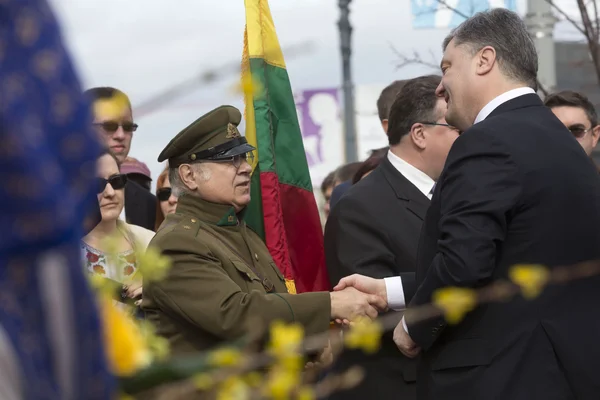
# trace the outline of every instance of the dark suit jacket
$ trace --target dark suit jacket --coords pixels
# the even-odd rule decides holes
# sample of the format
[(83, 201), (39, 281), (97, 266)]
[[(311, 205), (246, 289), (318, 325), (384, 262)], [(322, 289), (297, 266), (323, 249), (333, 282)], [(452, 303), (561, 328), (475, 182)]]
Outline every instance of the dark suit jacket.
[(157, 200), (155, 196), (137, 183), (129, 180), (125, 188), (125, 208), (126, 222), (132, 224), (140, 226), (153, 231), (155, 230), (156, 210), (156, 204)]
[[(470, 128), (457, 139), (449, 154), (444, 171), (438, 181), (422, 232), (417, 267), (417, 281), (419, 285), (410, 306), (431, 302), (433, 291), (444, 286), (482, 287), (500, 279), (507, 279), (510, 267), (519, 263), (542, 264), (552, 268), (600, 258), (600, 181), (593, 164), (570, 133), (535, 94), (522, 96), (502, 104), (483, 121)], [(600, 320), (598, 310), (600, 302), (600, 277), (595, 277), (549, 287), (542, 296), (530, 302), (519, 296), (507, 302), (480, 305), (457, 325), (449, 326), (441, 319), (419, 323), (407, 322), (410, 335), (423, 349), (418, 377), (419, 400), (475, 399), (600, 399)]]
[(338, 203), (341, 198), (352, 186), (352, 182), (350, 181), (345, 181), (340, 184), (333, 189), (330, 200), (330, 209), (331, 209)]
[[(419, 234), (430, 200), (402, 175), (389, 161), (386, 157), (375, 171), (349, 189), (332, 210), (327, 222), (325, 232), (325, 248), (328, 273), (334, 285), (343, 277), (356, 273), (378, 278), (402, 275), (406, 298), (410, 298), (414, 289), (414, 274)], [(384, 337), (382, 349), (374, 356), (367, 356), (360, 352), (345, 352), (335, 365), (334, 370), (344, 370), (353, 365), (359, 365), (366, 370), (366, 378), (359, 387), (332, 397), (343, 399), (363, 399), (371, 397), (379, 399), (414, 399), (416, 395), (414, 382), (416, 378), (415, 363), (401, 354), (393, 342), (391, 331)]]

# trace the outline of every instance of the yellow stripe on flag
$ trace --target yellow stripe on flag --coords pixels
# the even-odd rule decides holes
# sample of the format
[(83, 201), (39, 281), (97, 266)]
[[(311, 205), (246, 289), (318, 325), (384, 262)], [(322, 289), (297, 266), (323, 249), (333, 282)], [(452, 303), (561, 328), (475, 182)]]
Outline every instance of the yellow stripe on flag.
[[(244, 113), (245, 119), (245, 136), (249, 144), (255, 147), (257, 150), (254, 151), (254, 160), (252, 164), (252, 173), (258, 164), (258, 148), (256, 133), (256, 128), (253, 99), (254, 95), (253, 91), (244, 91), (244, 97), (245, 109)], [(242, 71), (241, 78), (242, 88), (249, 79), (252, 80), (250, 68), (250, 62), (248, 42), (248, 28), (246, 27), (244, 34), (244, 42), (242, 60)]]
[(283, 68), (286, 68), (285, 63), (279, 42), (277, 37), (273, 20), (270, 12), (269, 5), (267, 0), (245, 0), (246, 16), (246, 28), (248, 43), (248, 56), (251, 58), (262, 58), (269, 64)]

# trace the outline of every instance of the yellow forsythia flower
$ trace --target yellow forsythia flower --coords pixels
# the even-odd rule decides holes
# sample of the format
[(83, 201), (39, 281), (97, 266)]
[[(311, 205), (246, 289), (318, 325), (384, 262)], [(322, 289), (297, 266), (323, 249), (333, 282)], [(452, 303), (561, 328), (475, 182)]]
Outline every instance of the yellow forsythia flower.
[(216, 400), (245, 400), (250, 399), (250, 390), (243, 380), (238, 377), (233, 376), (227, 379), (219, 385), (219, 389), (217, 393)]
[(300, 373), (292, 372), (282, 369), (276, 368), (272, 370), (265, 388), (266, 392), (265, 394), (270, 398), (274, 400), (288, 400), (292, 391), (300, 382)]
[(547, 268), (541, 265), (529, 265), (524, 264), (520, 265), (516, 265), (511, 268), (509, 272), (510, 279), (516, 284), (520, 286), (523, 296), (528, 299), (533, 299), (539, 295), (550, 278), (550, 274)]
[(241, 80), (237, 89), (238, 92), (242, 92), (246, 96), (250, 96), (255, 97), (259, 96), (263, 89), (262, 83), (257, 79), (248, 71), (244, 71), (241, 76)]
[(147, 347), (152, 355), (153, 359), (158, 360), (162, 360), (166, 359), (169, 354), (169, 341), (165, 338), (156, 335), (155, 327), (148, 321), (143, 321), (139, 323), (142, 335), (146, 342)]
[(171, 260), (167, 257), (162, 255), (160, 251), (154, 247), (148, 247), (147, 251), (136, 254), (136, 260), (138, 268), (145, 280), (154, 281), (162, 280), (166, 275), (171, 266)]
[(118, 376), (127, 376), (132, 374), (139, 369), (147, 366), (151, 361), (151, 354), (147, 347), (145, 340), (139, 327), (126, 313), (112, 304), (111, 298), (102, 295), (100, 305), (102, 314), (104, 335), (108, 359), (112, 372)]
[(228, 367), (237, 366), (241, 363), (243, 359), (243, 355), (239, 350), (230, 348), (224, 348), (212, 352), (209, 356), (209, 363), (214, 366), (221, 367)]
[(270, 333), (270, 337), (269, 350), (271, 354), (277, 357), (283, 357), (288, 355), (291, 353), (297, 353), (299, 350), (304, 338), (304, 331), (302, 326), (298, 324), (291, 324), (287, 325), (279, 321), (275, 321), (271, 326)]
[(260, 386), (262, 384), (263, 378), (262, 374), (259, 373), (255, 371), (247, 374), (244, 379), (248, 386), (255, 388)]
[(214, 384), (214, 379), (208, 374), (204, 373), (200, 373), (192, 377), (192, 382), (197, 389), (202, 390), (207, 390), (211, 388)]
[(371, 354), (377, 352), (381, 345), (382, 328), (381, 324), (368, 318), (363, 317), (358, 319), (353, 323), (352, 327), (344, 336), (344, 340), (347, 347), (353, 349), (361, 349), (366, 353)]
[(462, 320), (465, 314), (474, 309), (477, 303), (477, 298), (476, 293), (473, 289), (454, 287), (447, 287), (436, 290), (433, 295), (433, 303), (444, 311), (445, 318), (449, 324), (456, 324)]
[(297, 400), (316, 400), (316, 395), (314, 390), (310, 387), (305, 386), (299, 389), (297, 396)]

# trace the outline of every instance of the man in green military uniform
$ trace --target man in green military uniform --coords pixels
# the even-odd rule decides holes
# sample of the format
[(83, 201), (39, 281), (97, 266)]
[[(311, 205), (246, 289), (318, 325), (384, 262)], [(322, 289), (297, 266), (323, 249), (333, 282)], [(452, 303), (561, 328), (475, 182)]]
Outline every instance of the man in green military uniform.
[(248, 228), (243, 218), (245, 208), (250, 201), (250, 179), (251, 167), (248, 161), (254, 149), (239, 132), (237, 127), (241, 120), (241, 113), (235, 107), (223, 106), (212, 111), (194, 122), (175, 137), (160, 154), (158, 161), (169, 160), (169, 176), (171, 185), (179, 199), (176, 213), (168, 215), (151, 243), (172, 259), (173, 265), (166, 279), (145, 285), (142, 306), (148, 319), (156, 325), (157, 333), (170, 341), (172, 355), (179, 355), (202, 351), (226, 341), (242, 337), (249, 329), (249, 324), (258, 318), (267, 324), (275, 320), (302, 323), (307, 335), (326, 331), (333, 319), (351, 319), (359, 315), (377, 316), (377, 308), (386, 303), (377, 296), (366, 295), (353, 289), (336, 292), (320, 292), (288, 295), (284, 279), (260, 237)]

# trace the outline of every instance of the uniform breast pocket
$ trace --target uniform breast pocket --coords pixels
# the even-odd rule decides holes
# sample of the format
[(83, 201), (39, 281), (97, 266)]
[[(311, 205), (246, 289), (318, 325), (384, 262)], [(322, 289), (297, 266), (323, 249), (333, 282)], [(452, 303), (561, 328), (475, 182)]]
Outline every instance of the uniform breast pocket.
[(259, 277), (253, 270), (244, 263), (238, 260), (230, 260), (241, 278), (249, 284), (253, 283), (258, 285), (262, 287), (261, 279)]
[(277, 266), (274, 262), (270, 262), (269, 264), (276, 274), (281, 282), (285, 282), (285, 280), (284, 276), (281, 272)]

